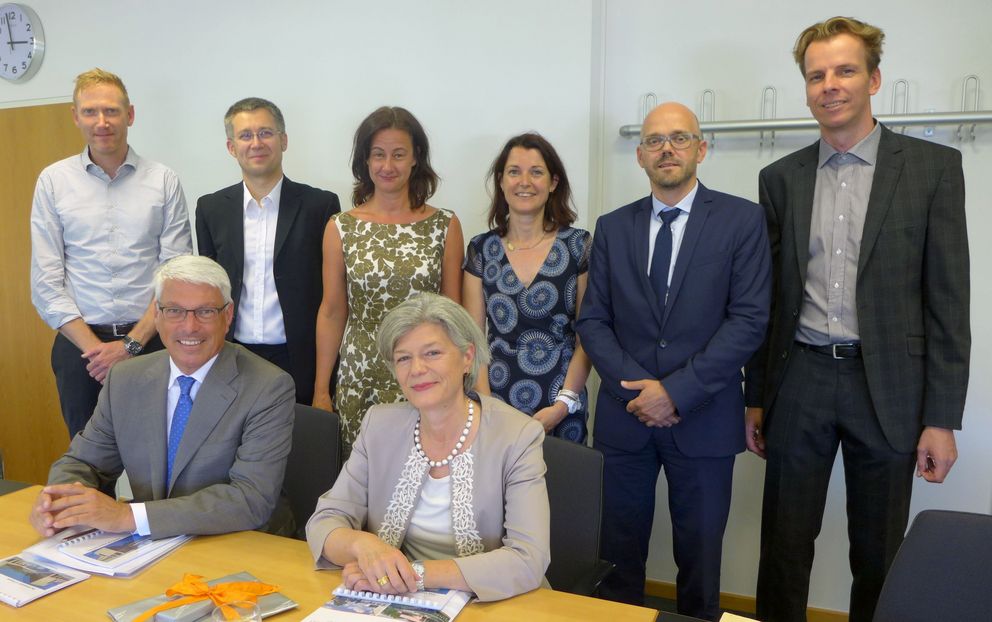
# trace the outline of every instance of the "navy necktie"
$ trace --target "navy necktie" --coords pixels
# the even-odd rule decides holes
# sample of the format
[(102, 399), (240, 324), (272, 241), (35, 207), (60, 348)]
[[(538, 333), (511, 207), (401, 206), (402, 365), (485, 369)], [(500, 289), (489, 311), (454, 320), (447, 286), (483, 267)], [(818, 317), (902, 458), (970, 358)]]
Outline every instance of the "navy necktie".
[(681, 212), (679, 208), (659, 212), (662, 223), (657, 234), (649, 274), (650, 280), (657, 296), (659, 309), (664, 313), (667, 298), (668, 284), (668, 276), (671, 264), (673, 243), (671, 229), (671, 225)]
[(173, 463), (185, 428), (187, 424), (193, 403), (191, 392), (195, 379), (188, 376), (179, 376), (177, 380), (180, 386), (181, 393), (173, 414), (168, 441), (167, 464), (167, 475), (166, 488), (172, 480)]

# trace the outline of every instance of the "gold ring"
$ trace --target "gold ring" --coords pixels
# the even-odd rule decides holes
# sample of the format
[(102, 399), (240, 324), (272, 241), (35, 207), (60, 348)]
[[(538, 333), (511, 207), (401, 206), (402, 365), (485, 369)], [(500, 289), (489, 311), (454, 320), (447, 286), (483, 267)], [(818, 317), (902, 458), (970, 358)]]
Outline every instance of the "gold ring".
[(383, 586), (390, 582), (389, 581), (388, 576), (384, 575), (377, 580), (378, 585)]

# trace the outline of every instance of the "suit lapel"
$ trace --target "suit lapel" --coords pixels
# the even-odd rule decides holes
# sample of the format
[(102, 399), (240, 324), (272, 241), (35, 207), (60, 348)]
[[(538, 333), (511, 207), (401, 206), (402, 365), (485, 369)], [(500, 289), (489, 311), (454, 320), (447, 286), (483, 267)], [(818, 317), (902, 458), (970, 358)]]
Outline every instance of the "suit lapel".
[(284, 177), (281, 193), (273, 253), (273, 261), (276, 261), (298, 214), (300, 207), (299, 186), (290, 180)]
[(180, 443), (173, 466), (173, 479), (169, 483), (170, 493), (176, 479), (190, 462), (202, 444), (223, 417), (237, 396), (236, 390), (230, 386), (238, 371), (235, 362), (237, 347), (226, 343), (214, 364), (207, 375), (195, 398), (191, 413)]
[(819, 149), (819, 141), (805, 149), (797, 166), (792, 172), (791, 182), (788, 186), (795, 189), (790, 198), (794, 229), (795, 253), (798, 263), (797, 268), (801, 283), (805, 283), (809, 258), (809, 243)]
[[(168, 384), (170, 373), (169, 358), (167, 354), (148, 367), (140, 391), (144, 396), (152, 396), (148, 403), (150, 413), (148, 421), (149, 429), (141, 431), (150, 439), (162, 439), (145, 443), (148, 453), (149, 482), (151, 482), (153, 500), (165, 499), (167, 495), (165, 480), (167, 471), (166, 460), (168, 432), (167, 427), (167, 401)], [(147, 398), (139, 396), (139, 400)]]
[(641, 284), (641, 291), (647, 292), (648, 303), (656, 322), (661, 323), (662, 319), (658, 307), (657, 298), (648, 276), (648, 258), (650, 229), (652, 214), (652, 200), (650, 195), (643, 199), (634, 213), (632, 238), (634, 242), (632, 246), (634, 255), (635, 270)]
[(892, 203), (892, 198), (902, 173), (904, 162), (902, 148), (894, 134), (883, 126), (880, 139), (875, 171), (864, 223), (858, 266), (858, 276), (862, 275), (863, 269), (871, 254), (883, 223)]
[(227, 221), (227, 225), (230, 232), (229, 242), (232, 248), (230, 255), (234, 262), (233, 266), (234, 270), (230, 276), (232, 284), (232, 293), (235, 297), (235, 308), (237, 308), (238, 299), (240, 295), (244, 266), (244, 184), (243, 182), (230, 187), (226, 197), (230, 204), (230, 208), (223, 211)]
[(693, 202), (683, 234), (681, 243), (676, 257), (674, 269), (669, 287), (664, 317), (662, 323), (666, 321), (678, 295), (694, 250), (699, 241), (711, 208), (712, 196), (706, 187), (699, 183), (699, 188)]

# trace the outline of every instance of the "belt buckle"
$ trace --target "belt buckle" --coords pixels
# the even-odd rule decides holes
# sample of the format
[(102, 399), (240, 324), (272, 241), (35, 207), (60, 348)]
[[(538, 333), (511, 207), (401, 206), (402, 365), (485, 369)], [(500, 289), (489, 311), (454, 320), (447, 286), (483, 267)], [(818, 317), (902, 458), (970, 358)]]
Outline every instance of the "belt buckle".
[(853, 345), (849, 343), (841, 343), (839, 344), (831, 344), (832, 355), (833, 359), (837, 360), (841, 360), (848, 357), (838, 356), (837, 351), (837, 347), (849, 347)]
[(118, 329), (122, 327), (128, 327), (130, 323), (113, 323), (112, 326), (112, 332), (115, 337), (123, 337), (127, 335), (127, 330), (122, 334), (118, 332)]

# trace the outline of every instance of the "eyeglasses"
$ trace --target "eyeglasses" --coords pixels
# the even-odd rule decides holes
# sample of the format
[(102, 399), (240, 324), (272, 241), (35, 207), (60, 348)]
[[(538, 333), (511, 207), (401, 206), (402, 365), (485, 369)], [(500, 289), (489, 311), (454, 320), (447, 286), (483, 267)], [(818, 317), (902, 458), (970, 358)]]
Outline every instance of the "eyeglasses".
[(158, 308), (168, 322), (183, 322), (191, 312), (198, 321), (206, 323), (215, 321), (219, 315), (230, 303), (227, 303), (220, 307), (202, 307), (194, 309), (187, 309), (180, 307), (166, 307), (159, 305)]
[(652, 135), (644, 137), (640, 144), (647, 151), (653, 152), (662, 150), (666, 142), (670, 142), (673, 148), (677, 150), (684, 150), (690, 147), (694, 139), (701, 139), (701, 137), (690, 133), (677, 133), (669, 136), (663, 135)]
[(271, 139), (282, 132), (268, 128), (264, 128), (254, 132), (247, 130), (243, 131), (235, 136), (239, 142), (250, 143), (256, 137), (261, 141), (266, 141)]

